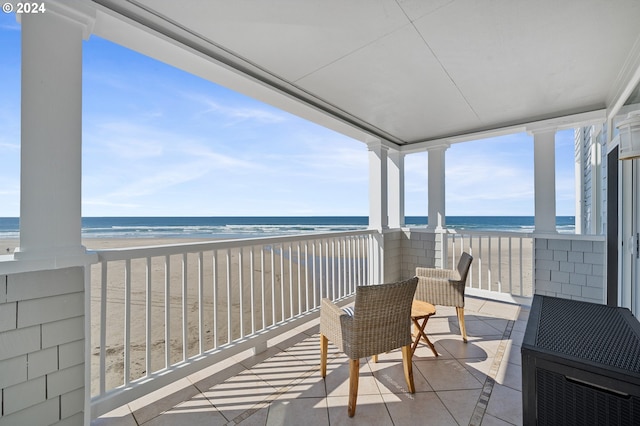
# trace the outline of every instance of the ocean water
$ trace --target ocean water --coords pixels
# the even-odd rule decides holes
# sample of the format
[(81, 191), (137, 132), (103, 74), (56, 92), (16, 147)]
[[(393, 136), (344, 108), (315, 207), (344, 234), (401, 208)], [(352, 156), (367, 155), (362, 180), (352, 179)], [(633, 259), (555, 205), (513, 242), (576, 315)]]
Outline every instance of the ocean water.
[[(318, 233), (367, 229), (368, 223), (368, 216), (323, 216), (319, 217), (88, 217), (82, 219), (82, 238), (246, 238), (307, 233)], [(455, 229), (518, 232), (530, 233), (534, 228), (534, 218), (530, 216), (453, 216), (446, 219), (447, 227)], [(19, 218), (0, 218), (0, 239), (19, 238)], [(575, 221), (574, 216), (560, 216), (556, 219), (558, 231), (562, 233), (573, 233)], [(406, 216), (405, 221), (408, 227), (427, 227), (427, 216)]]

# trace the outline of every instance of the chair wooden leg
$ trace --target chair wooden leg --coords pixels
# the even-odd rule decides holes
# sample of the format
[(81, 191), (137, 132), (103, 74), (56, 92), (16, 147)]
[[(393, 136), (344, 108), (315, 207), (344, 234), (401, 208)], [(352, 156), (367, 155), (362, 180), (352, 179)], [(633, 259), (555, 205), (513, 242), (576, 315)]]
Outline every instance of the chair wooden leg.
[(406, 382), (410, 393), (415, 393), (415, 389), (413, 376), (412, 361), (412, 352), (411, 345), (407, 345), (402, 347), (402, 352), (404, 372)]
[(372, 357), (373, 362), (376, 363), (378, 362), (378, 354), (374, 355)]
[(320, 347), (321, 369), (321, 375), (324, 379), (326, 376), (327, 353), (328, 349), (328, 338), (322, 334), (320, 334)]
[(467, 337), (464, 318), (464, 308), (462, 307), (457, 307), (456, 309), (462, 336), (465, 343), (467, 342)]
[(350, 359), (350, 370), (349, 377), (350, 375), (349, 386), (348, 413), (349, 418), (355, 416), (359, 376), (359, 359)]

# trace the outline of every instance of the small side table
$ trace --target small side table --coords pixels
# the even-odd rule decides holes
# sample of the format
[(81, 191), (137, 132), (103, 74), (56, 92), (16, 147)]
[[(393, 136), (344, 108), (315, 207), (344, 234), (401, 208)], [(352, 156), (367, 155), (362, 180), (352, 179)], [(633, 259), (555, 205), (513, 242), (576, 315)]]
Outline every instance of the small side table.
[(415, 300), (412, 302), (411, 318), (416, 329), (417, 334), (411, 348), (411, 355), (413, 356), (418, 344), (421, 339), (425, 341), (431, 349), (435, 356), (439, 356), (432, 342), (428, 338), (424, 330), (429, 318), (436, 313), (435, 305), (423, 301)]

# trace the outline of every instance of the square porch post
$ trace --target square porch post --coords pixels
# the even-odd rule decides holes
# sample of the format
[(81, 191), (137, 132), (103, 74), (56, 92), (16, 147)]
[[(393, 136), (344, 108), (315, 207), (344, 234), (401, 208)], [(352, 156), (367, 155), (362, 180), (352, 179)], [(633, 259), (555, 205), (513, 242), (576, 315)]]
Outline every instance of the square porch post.
[(556, 224), (556, 205), (555, 152), (555, 140), (556, 128), (546, 128), (529, 131), (533, 134), (534, 140), (534, 175), (535, 209), (535, 227), (534, 232), (538, 234), (553, 234), (557, 233)]
[(404, 162), (405, 154), (396, 149), (390, 149), (388, 155), (389, 162), (388, 173), (388, 178), (389, 182), (388, 189), (388, 201), (389, 227), (393, 229), (401, 228), (405, 226), (405, 177)]
[(46, 4), (47, 9), (44, 13), (20, 15), (22, 19), (21, 124), (21, 183), (20, 206), (20, 246), (15, 253), (16, 259), (45, 258), (82, 255), (85, 251), (81, 244), (81, 186), (82, 80), (82, 37), (88, 33), (89, 19), (55, 4)]
[(445, 151), (449, 148), (449, 143), (432, 147), (428, 149), (428, 229), (434, 232), (435, 242), (435, 267), (445, 268), (447, 265), (447, 257), (446, 236), (444, 232), (446, 227), (446, 216), (445, 212), (446, 202), (445, 179)]

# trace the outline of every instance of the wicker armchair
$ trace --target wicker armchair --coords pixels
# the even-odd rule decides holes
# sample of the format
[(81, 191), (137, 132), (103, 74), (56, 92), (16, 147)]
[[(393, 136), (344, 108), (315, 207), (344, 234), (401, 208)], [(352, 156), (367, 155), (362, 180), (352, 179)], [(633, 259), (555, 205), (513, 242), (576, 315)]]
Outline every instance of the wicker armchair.
[(415, 298), (435, 305), (448, 306), (455, 306), (462, 336), (464, 342), (467, 342), (467, 338), (464, 320), (464, 297), (467, 277), (469, 269), (473, 259), (474, 258), (464, 251), (460, 258), (456, 269), (441, 269), (417, 267), (415, 272), (418, 279), (418, 286), (416, 292)]
[(405, 378), (410, 392), (415, 393), (411, 359), (411, 307), (418, 280), (415, 276), (414, 278), (401, 282), (357, 287), (353, 315), (338, 307), (328, 299), (322, 299), (320, 320), (321, 366), (322, 378), (326, 377), (327, 350), (329, 339), (350, 358), (350, 372), (348, 414), (351, 418), (355, 413), (358, 386), (360, 358), (377, 355), (397, 348), (402, 348), (403, 361)]

